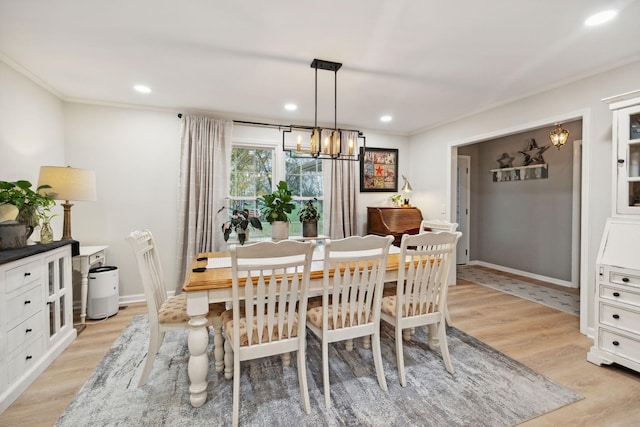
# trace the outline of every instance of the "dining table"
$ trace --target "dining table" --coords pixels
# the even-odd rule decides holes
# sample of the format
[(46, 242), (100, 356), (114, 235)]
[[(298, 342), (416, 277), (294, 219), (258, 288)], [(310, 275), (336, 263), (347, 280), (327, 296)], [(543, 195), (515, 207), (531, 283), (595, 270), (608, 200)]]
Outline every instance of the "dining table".
[[(206, 402), (209, 367), (209, 358), (207, 352), (209, 342), (208, 319), (209, 303), (232, 302), (232, 281), (231, 260), (229, 252), (207, 252), (197, 254), (186, 274), (182, 289), (186, 296), (187, 313), (189, 317), (189, 328), (188, 345), (189, 355), (188, 368), (190, 400), (193, 407), (200, 407)], [(321, 294), (323, 288), (324, 264), (324, 245), (317, 245), (314, 251), (311, 267), (309, 289), (309, 294)], [(399, 260), (399, 248), (391, 246), (387, 260), (384, 278), (384, 283), (398, 280)], [(214, 350), (215, 368), (218, 373), (224, 370), (224, 355), (222, 331), (220, 327), (214, 327)]]

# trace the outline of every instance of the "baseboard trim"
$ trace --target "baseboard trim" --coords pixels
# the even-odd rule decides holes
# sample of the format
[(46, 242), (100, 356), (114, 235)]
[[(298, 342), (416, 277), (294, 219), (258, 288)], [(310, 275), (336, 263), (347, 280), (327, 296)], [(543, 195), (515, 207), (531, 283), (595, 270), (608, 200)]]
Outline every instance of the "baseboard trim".
[(481, 266), (494, 269), (496, 270), (518, 275), (537, 280), (540, 280), (552, 284), (569, 288), (573, 288), (572, 282), (559, 279), (536, 274), (507, 267), (489, 263), (482, 261), (475, 260), (469, 262), (468, 265), (474, 265)]

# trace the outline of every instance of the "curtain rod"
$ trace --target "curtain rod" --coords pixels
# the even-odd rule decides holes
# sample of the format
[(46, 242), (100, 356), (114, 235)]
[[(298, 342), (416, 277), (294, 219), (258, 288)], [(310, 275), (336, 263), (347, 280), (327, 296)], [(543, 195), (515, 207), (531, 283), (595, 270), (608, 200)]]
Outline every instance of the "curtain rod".
[[(257, 122), (237, 120), (232, 120), (234, 123), (254, 126), (269, 127), (281, 129), (284, 128), (289, 128), (293, 127), (296, 128), (313, 129), (313, 126), (289, 125), (278, 124)], [(356, 132), (362, 135), (362, 132), (358, 130), (352, 129), (340, 129), (343, 131), (347, 131)], [(182, 119), (183, 114), (178, 112), (177, 117)]]

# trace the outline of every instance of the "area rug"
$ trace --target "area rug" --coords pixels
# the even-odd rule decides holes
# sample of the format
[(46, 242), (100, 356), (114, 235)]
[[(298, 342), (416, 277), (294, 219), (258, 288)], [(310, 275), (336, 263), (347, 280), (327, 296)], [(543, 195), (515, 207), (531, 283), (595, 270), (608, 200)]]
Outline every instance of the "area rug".
[(537, 285), (533, 283), (516, 279), (503, 275), (494, 273), (485, 269), (467, 265), (457, 266), (457, 277), (478, 284), (515, 296), (535, 302), (576, 316), (580, 316), (580, 297), (570, 293)]
[[(353, 352), (346, 351), (342, 343), (329, 345), (332, 408), (325, 409), (322, 382), (320, 343), (308, 334), (308, 382), (311, 401), (311, 414), (305, 414), (301, 406), (295, 356), (290, 367), (283, 367), (279, 356), (244, 362), (241, 368), (240, 426), (511, 426), (581, 399), (577, 394), (549, 380), (492, 348), (454, 328), (448, 330), (450, 352), (455, 372), (452, 376), (446, 371), (439, 352), (428, 350), (425, 328), (418, 328), (413, 338), (404, 344), (407, 387), (401, 387), (397, 376), (392, 328), (384, 324), (382, 341), (384, 368), (389, 390), (385, 392), (378, 386), (371, 351), (362, 348), (362, 342), (356, 339)], [(57, 427), (98, 426), (219, 426), (231, 424), (232, 382), (215, 372), (211, 362), (207, 401), (201, 408), (192, 408), (189, 402), (187, 369), (188, 355), (186, 331), (169, 332), (166, 336), (147, 384), (137, 388), (149, 336), (146, 316), (136, 316), (126, 328), (57, 422)]]

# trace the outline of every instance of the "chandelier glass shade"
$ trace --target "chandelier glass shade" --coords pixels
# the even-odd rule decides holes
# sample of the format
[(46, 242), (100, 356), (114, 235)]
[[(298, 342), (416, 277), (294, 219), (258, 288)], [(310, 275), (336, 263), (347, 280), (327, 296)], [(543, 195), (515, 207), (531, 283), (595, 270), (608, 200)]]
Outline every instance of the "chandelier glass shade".
[(549, 134), (552, 145), (559, 149), (563, 147), (566, 143), (568, 139), (569, 134), (568, 130), (562, 128), (561, 124), (557, 123), (556, 128)]

